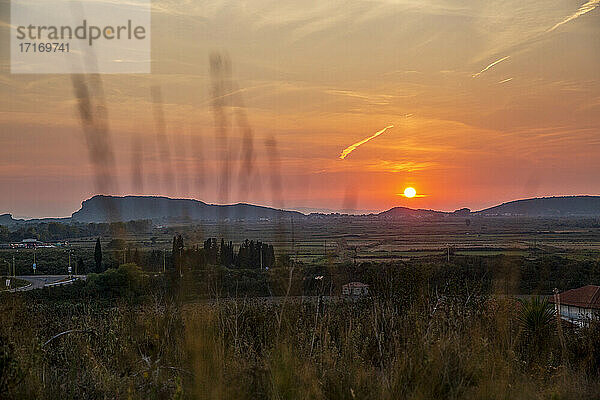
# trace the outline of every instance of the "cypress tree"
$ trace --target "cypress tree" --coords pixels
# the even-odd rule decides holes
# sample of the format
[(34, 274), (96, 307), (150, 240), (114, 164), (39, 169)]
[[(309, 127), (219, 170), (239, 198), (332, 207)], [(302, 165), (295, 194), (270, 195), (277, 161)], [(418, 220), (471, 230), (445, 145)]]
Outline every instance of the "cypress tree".
[(102, 252), (100, 238), (97, 238), (94, 254), (96, 272), (102, 272)]
[(173, 237), (172, 255), (173, 265), (174, 268), (179, 268), (182, 261), (183, 256), (184, 244), (183, 238), (181, 235), (177, 235)]
[(77, 262), (77, 273), (80, 274), (85, 274), (85, 266), (82, 257), (78, 257)]

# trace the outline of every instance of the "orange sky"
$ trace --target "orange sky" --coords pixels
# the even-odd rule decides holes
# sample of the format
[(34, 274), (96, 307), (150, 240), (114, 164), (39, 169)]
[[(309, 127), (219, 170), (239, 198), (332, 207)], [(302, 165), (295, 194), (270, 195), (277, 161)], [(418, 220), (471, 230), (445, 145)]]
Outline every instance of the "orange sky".
[[(163, 1), (153, 2), (152, 49), (152, 75), (102, 75), (115, 164), (111, 167), (111, 191), (118, 194), (154, 194), (195, 198), (208, 202), (248, 202), (291, 208), (382, 210), (398, 205), (451, 210), (465, 206), (478, 209), (512, 199), (543, 195), (600, 194), (600, 10), (592, 0), (589, 13), (577, 13), (585, 1), (507, 2), (403, 0), (359, 1)], [(89, 149), (79, 121), (71, 79), (68, 75), (10, 75), (8, 48), (0, 48), (0, 211), (20, 216), (65, 216), (77, 209), (81, 201), (100, 190), (95, 183)], [(230, 60), (233, 70), (225, 82), (227, 96), (222, 98), (222, 130), (217, 130), (209, 58), (217, 53)], [(165, 138), (157, 138), (150, 87), (161, 87), (166, 125)], [(338, 158), (342, 150), (392, 124), (393, 128), (353, 150), (343, 161)], [(0, 34), (8, 40), (9, 4), (0, 2)], [(414, 186), (423, 197), (408, 199), (398, 195), (407, 186)], [(168, 151), (160, 151), (159, 143), (168, 143)]]

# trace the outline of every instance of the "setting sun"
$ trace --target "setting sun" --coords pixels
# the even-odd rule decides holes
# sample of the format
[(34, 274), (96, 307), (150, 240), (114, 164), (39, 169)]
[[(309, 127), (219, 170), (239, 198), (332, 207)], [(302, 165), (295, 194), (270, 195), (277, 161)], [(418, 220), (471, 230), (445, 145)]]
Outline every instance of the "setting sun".
[(416, 190), (412, 187), (406, 187), (404, 191), (404, 196), (408, 198), (412, 198), (415, 197), (416, 193)]

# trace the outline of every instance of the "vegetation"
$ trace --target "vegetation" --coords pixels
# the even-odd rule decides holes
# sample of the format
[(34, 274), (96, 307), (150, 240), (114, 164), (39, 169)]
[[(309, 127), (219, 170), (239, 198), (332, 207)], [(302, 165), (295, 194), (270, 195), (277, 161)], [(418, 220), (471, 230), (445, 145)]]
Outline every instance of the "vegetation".
[[(307, 235), (300, 241), (274, 228), (258, 240), (251, 228), (220, 229), (208, 227), (173, 227), (152, 229), (151, 235), (120, 231), (124, 226), (106, 225), (107, 230), (63, 247), (44, 249), (1, 249), (0, 258), (7, 269), (14, 256), (17, 275), (30, 273), (34, 252), (39, 273), (64, 274), (69, 261), (88, 276), (86, 282), (19, 293), (0, 293), (0, 398), (94, 399), (117, 398), (146, 399), (440, 399), (526, 399), (594, 399), (600, 392), (600, 323), (593, 321), (581, 328), (559, 324), (553, 309), (544, 298), (556, 287), (562, 290), (600, 282), (600, 258), (597, 250), (558, 248), (532, 242), (531, 247), (517, 249), (492, 247), (493, 238), (512, 237), (519, 224), (502, 220), (493, 228), (474, 217), (469, 225), (438, 225), (442, 234), (468, 236), (477, 247), (450, 246), (444, 249), (390, 246), (386, 235), (397, 234), (397, 225), (336, 225), (330, 229), (343, 231), (334, 242), (325, 243), (315, 227), (304, 224), (297, 235)], [(340, 287), (351, 280), (370, 284), (370, 298), (344, 298)], [(428, 240), (423, 227), (415, 225), (400, 240)], [(578, 232), (580, 240), (597, 241), (597, 232)], [(516, 302), (507, 294), (540, 295)], [(361, 239), (361, 229), (370, 241)]]
[[(262, 298), (213, 296), (205, 302), (189, 301), (186, 292), (197, 275), (187, 272), (181, 277), (175, 271), (154, 277), (132, 263), (91, 276), (77, 285), (3, 296), (0, 300), (0, 340), (1, 396), (9, 398), (125, 398), (154, 399), (173, 398), (239, 399), (470, 398), (597, 398), (600, 388), (600, 327), (596, 321), (581, 329), (563, 326), (561, 343), (553, 310), (543, 299), (519, 302), (493, 296), (495, 286), (467, 266), (432, 264), (415, 265), (403, 264), (377, 264), (357, 266), (371, 282), (373, 297), (351, 300), (326, 296), (344, 269), (355, 268), (350, 265), (317, 269), (305, 266), (279, 267), (263, 272), (267, 286), (276, 297)], [(223, 294), (227, 280), (211, 282), (215, 293)], [(327, 278), (307, 285), (306, 275), (325, 274)], [(294, 292), (315, 296), (304, 300), (287, 294)]]
[(99, 272), (103, 271), (102, 270), (102, 252), (100, 238), (98, 238), (96, 242), (94, 253), (95, 266), (95, 270)]
[(0, 225), (0, 243), (17, 242), (29, 238), (34, 238), (44, 242), (64, 241), (68, 239), (101, 236), (107, 235), (112, 236), (122, 234), (126, 232), (140, 234), (144, 234), (150, 232), (152, 228), (152, 224), (150, 220), (138, 220), (136, 221), (105, 223), (73, 223), (51, 222), (29, 222), (16, 225), (10, 229), (8, 227)]

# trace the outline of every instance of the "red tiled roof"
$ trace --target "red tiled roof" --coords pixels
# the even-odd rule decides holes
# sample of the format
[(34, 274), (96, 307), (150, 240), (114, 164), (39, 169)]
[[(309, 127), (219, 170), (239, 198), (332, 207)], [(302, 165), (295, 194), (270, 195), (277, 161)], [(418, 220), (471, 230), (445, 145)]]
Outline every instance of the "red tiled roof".
[[(600, 309), (600, 286), (591, 285), (587, 285), (579, 288), (568, 290), (559, 294), (560, 298), (560, 304), (574, 306), (584, 308)], [(554, 303), (554, 296), (550, 296), (550, 302)]]

